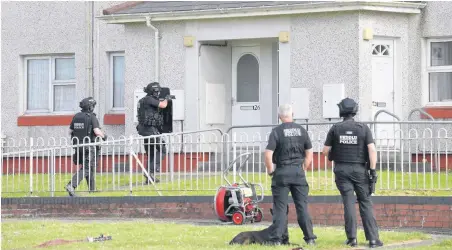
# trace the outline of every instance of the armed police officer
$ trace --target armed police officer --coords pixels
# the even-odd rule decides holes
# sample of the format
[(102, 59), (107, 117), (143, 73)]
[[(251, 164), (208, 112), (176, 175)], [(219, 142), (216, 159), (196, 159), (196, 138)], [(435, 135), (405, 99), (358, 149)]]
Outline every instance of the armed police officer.
[(74, 164), (78, 165), (82, 165), (78, 172), (74, 174), (70, 182), (64, 187), (71, 197), (75, 195), (75, 190), (85, 176), (90, 192), (95, 191), (95, 170), (97, 157), (99, 154), (99, 147), (92, 145), (87, 145), (85, 146), (82, 144), (87, 144), (96, 142), (96, 137), (100, 137), (106, 140), (106, 136), (102, 131), (95, 113), (93, 113), (96, 103), (96, 101), (91, 97), (83, 99), (80, 103), (81, 112), (77, 113), (73, 118), (70, 125), (70, 131), (72, 143), (73, 145), (83, 145), (83, 146), (76, 147), (73, 159)]
[[(376, 220), (373, 213), (373, 207), (370, 197), (370, 178), (376, 182), (377, 175), (375, 171), (377, 155), (373, 138), (369, 127), (362, 123), (354, 121), (354, 117), (358, 111), (358, 105), (353, 99), (345, 98), (338, 104), (340, 115), (344, 120), (332, 126), (328, 133), (324, 145), (323, 154), (328, 155), (329, 161), (334, 161), (335, 165), (334, 169), (336, 185), (342, 196), (344, 207), (344, 212), (345, 228), (347, 239), (345, 244), (353, 247), (357, 245), (357, 221), (356, 216), (354, 191), (358, 200), (360, 213), (366, 237), (371, 248), (382, 246), (384, 245), (380, 240)], [(369, 163), (369, 170), (366, 163)]]
[[(291, 105), (286, 104), (280, 106), (278, 113), (282, 124), (274, 128), (270, 134), (265, 153), (265, 164), (267, 169), (267, 173), (272, 176), (273, 214), (273, 229), (270, 234), (271, 244), (279, 245), (286, 226), (286, 213), (289, 190), (292, 195), (296, 210), (298, 223), (304, 235), (305, 242), (309, 244), (315, 244), (316, 237), (313, 233), (313, 227), (311, 218), (308, 212), (308, 198), (309, 188), (304, 171), (312, 162), (313, 155), (311, 142), (306, 130), (299, 125), (293, 122), (293, 114)], [(273, 164), (277, 164), (275, 170), (273, 170)]]
[[(166, 108), (168, 104), (167, 100), (160, 101), (159, 97), (161, 89), (160, 84), (156, 82), (151, 82), (144, 89), (144, 91), (147, 95), (141, 99), (138, 104), (138, 121), (137, 130), (139, 135), (143, 136), (160, 135), (163, 123), (163, 116), (160, 110)], [(145, 151), (148, 157), (147, 164), (147, 169), (150, 179), (145, 175), (146, 180), (145, 184), (149, 184), (152, 182), (159, 182), (159, 180), (153, 176), (154, 172), (160, 172), (160, 155), (165, 153), (164, 141), (159, 137), (144, 138)]]

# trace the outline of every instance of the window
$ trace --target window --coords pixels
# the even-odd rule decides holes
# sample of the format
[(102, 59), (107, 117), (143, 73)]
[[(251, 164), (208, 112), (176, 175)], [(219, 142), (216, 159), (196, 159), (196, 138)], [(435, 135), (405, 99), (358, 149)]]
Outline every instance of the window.
[(259, 102), (259, 63), (255, 56), (248, 54), (244, 54), (239, 60), (237, 64), (237, 102)]
[(27, 95), (26, 102), (26, 113), (46, 113), (53, 112), (57, 113), (72, 112), (76, 110), (77, 106), (76, 99), (75, 60), (74, 56), (49, 56), (45, 57), (29, 57), (25, 58), (25, 78)]
[(110, 56), (110, 75), (112, 90), (112, 110), (124, 110), (124, 94), (125, 80), (124, 82), (125, 76), (125, 59), (123, 53), (111, 53)]
[(452, 104), (452, 39), (436, 39), (428, 41), (428, 49), (427, 76), (429, 95), (429, 103), (436, 103), (443, 104), (448, 103)]

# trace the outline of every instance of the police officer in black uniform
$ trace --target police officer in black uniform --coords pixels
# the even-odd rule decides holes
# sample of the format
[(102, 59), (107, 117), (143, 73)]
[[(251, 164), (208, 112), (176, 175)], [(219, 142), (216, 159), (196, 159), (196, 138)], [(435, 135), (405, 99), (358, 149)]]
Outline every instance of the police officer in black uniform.
[[(308, 210), (308, 198), (309, 188), (304, 171), (312, 162), (313, 155), (311, 142), (306, 130), (299, 125), (293, 122), (293, 114), (291, 105), (286, 104), (279, 107), (279, 117), (282, 122), (282, 124), (274, 128), (270, 134), (265, 153), (265, 162), (268, 174), (272, 176), (273, 214), (273, 229), (270, 234), (271, 245), (277, 245), (281, 244), (281, 238), (285, 230), (286, 214), (289, 190), (292, 195), (295, 205), (298, 223), (304, 235), (304, 239), (306, 243), (311, 245), (315, 244), (316, 237), (313, 232), (313, 225)], [(273, 171), (273, 164), (276, 164), (276, 169)]]
[[(72, 145), (92, 143), (96, 142), (96, 135), (106, 140), (106, 135), (101, 131), (98, 120), (95, 113), (92, 113), (97, 102), (91, 97), (83, 99), (80, 103), (81, 112), (77, 113), (73, 118), (70, 125), (70, 130)], [(75, 153), (73, 157), (73, 162), (77, 165), (81, 164), (82, 165), (78, 172), (74, 174), (70, 182), (66, 186), (65, 188), (68, 192), (70, 196), (75, 196), (75, 190), (85, 176), (90, 192), (95, 191), (95, 174), (96, 160), (99, 153), (99, 147), (93, 146), (81, 146), (76, 148), (75, 149)]]
[[(151, 82), (144, 89), (147, 95), (141, 99), (138, 104), (138, 121), (137, 130), (139, 135), (143, 136), (160, 135), (163, 123), (163, 116), (160, 110), (166, 108), (168, 104), (167, 100), (160, 101), (159, 99), (161, 88), (159, 82)], [(153, 176), (155, 170), (156, 172), (160, 172), (160, 155), (165, 153), (164, 141), (160, 137), (152, 138), (153, 137), (144, 139), (145, 150), (148, 157), (147, 170), (152, 181), (159, 182), (159, 180)], [(145, 184), (149, 184), (152, 182), (145, 176), (146, 180)]]
[[(370, 178), (375, 181), (377, 177), (375, 168), (376, 164), (377, 155), (373, 138), (369, 127), (362, 123), (356, 122), (353, 118), (356, 114), (358, 110), (358, 105), (353, 99), (345, 98), (338, 104), (340, 115), (344, 120), (332, 126), (328, 133), (324, 145), (323, 154), (328, 155), (329, 161), (334, 161), (335, 165), (334, 169), (336, 185), (342, 196), (344, 207), (344, 212), (345, 228), (347, 239), (345, 244), (353, 247), (357, 245), (357, 221), (356, 216), (354, 191), (358, 200), (360, 213), (366, 237), (371, 248), (382, 246), (384, 245), (380, 240), (376, 220), (373, 213), (373, 207), (370, 197)], [(368, 170), (367, 163), (370, 164)]]

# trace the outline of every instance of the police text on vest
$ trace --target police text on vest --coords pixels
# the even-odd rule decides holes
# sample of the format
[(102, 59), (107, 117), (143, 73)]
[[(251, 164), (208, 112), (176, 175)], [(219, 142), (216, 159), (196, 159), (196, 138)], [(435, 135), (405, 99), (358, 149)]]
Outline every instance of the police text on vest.
[(352, 136), (340, 135), (339, 138), (339, 143), (342, 144), (358, 144), (358, 136)]
[(84, 129), (84, 123), (74, 123), (74, 129)]
[(302, 135), (301, 133), (301, 129), (299, 128), (290, 128), (288, 129), (284, 129), (283, 132), (285, 137), (301, 136)]

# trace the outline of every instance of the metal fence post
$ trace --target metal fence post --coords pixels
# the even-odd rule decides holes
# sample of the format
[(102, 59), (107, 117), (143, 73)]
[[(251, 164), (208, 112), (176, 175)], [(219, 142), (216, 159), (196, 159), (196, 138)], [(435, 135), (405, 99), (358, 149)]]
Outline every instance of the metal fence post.
[[(233, 155), (232, 160), (234, 160), (236, 158), (237, 152), (236, 138), (236, 134), (233, 134), (233, 140), (232, 138), (233, 148)], [(236, 183), (236, 171), (237, 167), (236, 169), (237, 164), (235, 163), (234, 162), (233, 169), (233, 183)]]
[(55, 158), (56, 156), (55, 152), (55, 148), (50, 151), (51, 156), (50, 154), (51, 159), (50, 157), (49, 161), (50, 159), (50, 167), (49, 171), (50, 177), (50, 185), (51, 197), (54, 197), (55, 187)]
[(29, 164), (29, 174), (30, 178), (29, 182), (30, 186), (29, 185), (30, 190), (29, 191), (31, 196), (33, 192), (33, 139), (31, 136), (30, 141), (30, 147)]
[(133, 177), (132, 173), (133, 165), (133, 159), (132, 161), (133, 155), (133, 137), (131, 134), (130, 138), (129, 147), (130, 152), (129, 150), (129, 194), (132, 195), (133, 189)]
[(171, 182), (174, 181), (174, 156), (172, 140), (172, 136), (170, 135), (169, 134), (168, 145), (168, 152), (169, 164), (170, 176), (170, 180)]

